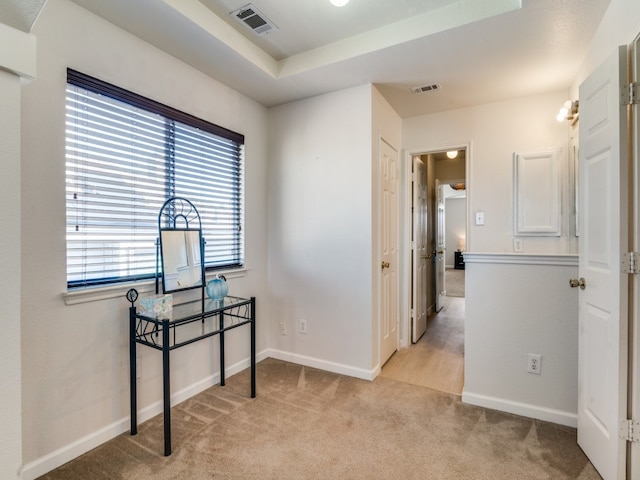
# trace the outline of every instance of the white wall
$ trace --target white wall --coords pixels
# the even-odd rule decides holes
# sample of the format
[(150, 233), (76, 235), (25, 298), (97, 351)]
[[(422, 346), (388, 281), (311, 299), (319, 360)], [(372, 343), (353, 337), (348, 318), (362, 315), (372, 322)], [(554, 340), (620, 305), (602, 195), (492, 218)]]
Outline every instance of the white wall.
[(640, 3), (636, 0), (612, 0), (594, 36), (592, 43), (571, 87), (571, 100), (578, 99), (578, 87), (591, 72), (607, 58), (611, 55), (618, 46), (631, 44), (634, 39), (640, 34)]
[[(460, 193), (454, 190), (447, 185), (445, 188), (445, 243), (446, 250), (445, 259), (445, 264), (447, 268), (453, 268), (454, 264), (454, 252), (458, 250), (459, 246), (459, 239), (462, 238), (466, 246), (466, 192), (464, 197), (452, 198)], [(465, 159), (461, 156), (451, 159), (439, 160), (435, 162), (436, 166), (436, 171), (435, 175), (440, 184), (444, 184), (455, 181), (465, 181), (466, 170)]]
[[(275, 356), (332, 370), (353, 371), (363, 370), (359, 375), (367, 375), (371, 368), (372, 318), (371, 295), (372, 282), (371, 267), (372, 248), (371, 87), (367, 85), (272, 108), (269, 113), (270, 136), (269, 171), (269, 289), (272, 321), (270, 343)], [(308, 334), (298, 333), (298, 322), (301, 318), (307, 320)], [(285, 325), (287, 335), (280, 335), (280, 323)]]
[(462, 155), (460, 155), (453, 159), (440, 160), (435, 161), (436, 177), (441, 183), (445, 183), (455, 181), (464, 181), (466, 172), (465, 159)]
[[(407, 119), (403, 122), (403, 145), (409, 152), (430, 150), (434, 146), (471, 142), (469, 188), (470, 218), (477, 211), (485, 211), (485, 226), (470, 225), (465, 258), (466, 275), (465, 372), (464, 401), (521, 414), (573, 425), (577, 408), (577, 294), (566, 286), (569, 279), (577, 275), (577, 240), (572, 234), (571, 187), (567, 154), (568, 122), (558, 124), (553, 117), (566, 97), (577, 98), (577, 85), (619, 45), (630, 43), (640, 31), (640, 4), (634, 0), (612, 0), (571, 90), (540, 95), (466, 109)], [(562, 147), (562, 235), (558, 238), (524, 238), (524, 255), (512, 255), (513, 223), (512, 201), (513, 197), (512, 156), (514, 152), (528, 152), (547, 147)], [(543, 357), (543, 373), (539, 378), (526, 373), (526, 353), (541, 353)]]
[[(272, 325), (270, 339), (273, 356), (363, 378), (374, 378), (378, 365), (378, 320), (377, 271), (379, 214), (377, 210), (377, 155), (380, 138), (400, 149), (400, 120), (373, 86), (365, 85), (272, 108), (269, 113), (270, 136), (269, 193), (269, 283)], [(307, 320), (308, 334), (298, 333), (299, 319)], [(281, 334), (280, 323), (286, 328), (286, 335)]]
[(2, 230), (0, 237), (0, 263), (2, 270), (0, 281), (0, 321), (3, 330), (0, 340), (0, 357), (2, 394), (0, 398), (0, 422), (2, 433), (0, 440), (0, 470), (5, 478), (21, 478), (22, 462), (22, 359), (21, 310), (22, 281), (21, 176), (21, 104), (22, 86), (36, 76), (36, 37), (0, 23), (0, 163), (2, 170), (0, 177), (0, 200), (4, 208), (0, 213), (0, 223)]
[(3, 206), (0, 216), (0, 223), (2, 230), (0, 237), (0, 264), (2, 268), (0, 279), (0, 322), (2, 326), (2, 335), (0, 335), (0, 383), (2, 387), (0, 398), (0, 424), (2, 428), (0, 439), (0, 470), (9, 478), (17, 478), (22, 463), (21, 400), (21, 336), (20, 321), (21, 315), (20, 300), (21, 278), (20, 240), (21, 236), (20, 199), (20, 122), (15, 120), (20, 119), (20, 77), (0, 69), (0, 151), (0, 163), (2, 170), (0, 177), (0, 202)]
[[(465, 341), (465, 371), (463, 401), (474, 404), (576, 427), (578, 352), (578, 291), (569, 287), (568, 280), (577, 276), (577, 260), (575, 256), (499, 255), (465, 254), (466, 298)], [(542, 355), (541, 376), (527, 373), (527, 357), (529, 353)]]
[[(245, 135), (246, 275), (229, 280), (230, 292), (239, 296), (257, 296), (257, 351), (264, 351), (268, 344), (268, 301), (266, 293), (266, 179), (267, 113), (264, 107), (93, 15), (67, 0), (49, 0), (32, 31), (38, 38), (38, 79), (23, 88), (22, 123), (22, 266), (23, 454), (26, 478), (31, 478), (128, 428), (129, 405), (128, 366), (128, 312), (123, 290), (106, 299), (66, 306), (63, 296), (66, 291), (65, 260), (65, 141), (64, 128), (66, 68), (70, 67), (146, 96)], [(212, 360), (211, 348), (214, 340), (206, 340), (172, 352), (172, 392), (186, 396), (217, 381), (218, 363)], [(157, 352), (140, 346), (142, 377), (139, 382), (139, 410), (147, 409), (146, 416), (159, 411), (161, 396), (161, 363)], [(227, 366), (242, 369), (248, 362), (248, 333), (240, 329), (227, 336)]]
[(465, 237), (466, 217), (466, 197), (450, 197), (445, 200), (445, 238), (446, 252), (445, 265), (449, 268), (454, 268), (455, 258), (454, 253), (459, 250), (459, 243), (461, 238), (464, 242)]
[[(560, 105), (566, 100), (568, 92), (555, 92), (442, 113), (406, 119), (403, 123), (403, 141), (406, 151), (426, 151), (438, 146), (470, 143), (467, 189), (469, 219), (478, 211), (485, 212), (485, 225), (477, 226), (472, 223), (468, 226), (465, 260), (466, 271), (465, 370), (464, 401), (567, 424), (575, 424), (577, 385), (571, 380), (577, 378), (577, 297), (568, 287), (569, 274), (577, 274), (577, 239), (572, 235), (570, 201), (572, 189), (569, 180), (568, 142), (569, 122), (559, 123), (555, 118)], [(535, 260), (527, 261), (513, 254), (513, 153), (537, 151), (546, 148), (561, 148), (562, 180), (562, 237), (528, 237), (524, 239), (524, 252)], [(544, 357), (545, 368), (542, 376), (532, 379), (526, 371), (527, 353), (541, 353)], [(556, 255), (567, 256), (562, 267), (554, 265)], [(482, 263), (473, 263), (473, 253), (484, 255)], [(540, 308), (532, 309), (538, 303), (545, 303), (543, 314)]]
[(485, 212), (485, 226), (470, 225), (466, 251), (477, 252), (513, 252), (513, 153), (534, 151), (552, 147), (562, 148), (563, 184), (564, 195), (562, 199), (563, 225), (563, 235), (559, 238), (525, 238), (524, 243), (524, 253), (576, 253), (577, 242), (571, 235), (569, 219), (568, 140), (568, 122), (560, 123), (555, 119), (558, 109), (566, 99), (568, 92), (563, 91), (540, 95), (406, 119), (403, 123), (403, 147), (409, 151), (427, 151), (439, 146), (471, 143), (471, 150), (467, 158), (471, 175), (468, 179), (469, 214), (479, 211)]

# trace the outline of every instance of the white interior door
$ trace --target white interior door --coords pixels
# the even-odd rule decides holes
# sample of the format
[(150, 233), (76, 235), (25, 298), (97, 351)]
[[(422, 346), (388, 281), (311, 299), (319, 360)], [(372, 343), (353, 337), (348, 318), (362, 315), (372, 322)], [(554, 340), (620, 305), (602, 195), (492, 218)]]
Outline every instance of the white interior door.
[(445, 199), (443, 185), (442, 186), (436, 178), (436, 193), (437, 197), (436, 216), (436, 248), (434, 254), (435, 269), (436, 305), (436, 312), (438, 312), (443, 308), (446, 294), (445, 275), (446, 264), (445, 263), (446, 256), (445, 235)]
[(427, 167), (418, 155), (413, 160), (413, 265), (412, 320), (412, 342), (416, 343), (425, 332), (427, 327), (427, 289), (428, 267), (431, 256), (429, 251), (427, 226), (428, 222), (427, 181)]
[[(633, 275), (632, 296), (629, 302), (630, 316), (633, 320), (632, 329), (634, 336), (631, 344), (630, 359), (631, 371), (629, 377), (631, 381), (629, 396), (632, 400), (631, 411), (631, 418), (640, 419), (640, 285), (637, 275)], [(640, 105), (633, 105), (632, 110), (631, 122), (632, 140), (632, 169), (635, 189), (630, 193), (631, 205), (633, 205), (633, 225), (629, 227), (632, 231), (633, 243), (630, 247), (633, 252), (640, 252), (640, 110)], [(631, 73), (633, 82), (640, 82), (640, 35), (633, 44)], [(640, 478), (640, 442), (633, 442), (631, 446), (631, 478)]]
[(578, 443), (605, 480), (623, 479), (626, 474), (626, 442), (619, 438), (620, 421), (627, 418), (627, 337), (628, 333), (627, 300), (628, 275), (621, 272), (621, 253), (626, 251), (628, 239), (627, 207), (628, 203), (627, 172), (628, 172), (626, 107), (620, 105), (620, 86), (627, 80), (626, 47), (621, 47), (580, 86), (579, 162), (580, 190), (579, 277), (585, 281), (585, 288), (579, 290), (579, 382), (578, 405)]
[(381, 207), (381, 268), (380, 323), (380, 365), (384, 364), (397, 349), (398, 345), (399, 303), (399, 287), (398, 268), (399, 252), (398, 197), (397, 193), (399, 180), (399, 158), (397, 150), (381, 139), (380, 144)]

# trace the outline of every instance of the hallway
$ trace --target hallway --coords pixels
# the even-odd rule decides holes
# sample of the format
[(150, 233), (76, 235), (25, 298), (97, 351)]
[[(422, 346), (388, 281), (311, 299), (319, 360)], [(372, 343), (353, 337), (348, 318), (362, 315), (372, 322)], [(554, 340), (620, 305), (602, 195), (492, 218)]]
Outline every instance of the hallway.
[(447, 296), (442, 310), (437, 314), (432, 314), (429, 318), (426, 332), (417, 343), (407, 348), (397, 351), (383, 367), (380, 376), (393, 379), (407, 383), (428, 387), (436, 390), (458, 395), (462, 394), (464, 374), (464, 324), (465, 298)]

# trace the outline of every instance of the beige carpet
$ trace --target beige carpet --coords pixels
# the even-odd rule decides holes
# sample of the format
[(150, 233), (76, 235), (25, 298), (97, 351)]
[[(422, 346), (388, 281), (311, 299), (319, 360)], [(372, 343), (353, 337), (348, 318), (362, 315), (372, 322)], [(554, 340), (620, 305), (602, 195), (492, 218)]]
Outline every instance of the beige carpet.
[(157, 417), (142, 425), (137, 436), (124, 434), (47, 475), (43, 479), (134, 479), (138, 480), (187, 479), (390, 479), (487, 480), (508, 479), (527, 480), (600, 479), (576, 443), (576, 433), (573, 429), (461, 404), (456, 396), (384, 378), (370, 382), (268, 359), (258, 364), (258, 397), (248, 398), (248, 371), (230, 378), (226, 387), (214, 387), (173, 408), (174, 454), (169, 457), (162, 457), (162, 418)]

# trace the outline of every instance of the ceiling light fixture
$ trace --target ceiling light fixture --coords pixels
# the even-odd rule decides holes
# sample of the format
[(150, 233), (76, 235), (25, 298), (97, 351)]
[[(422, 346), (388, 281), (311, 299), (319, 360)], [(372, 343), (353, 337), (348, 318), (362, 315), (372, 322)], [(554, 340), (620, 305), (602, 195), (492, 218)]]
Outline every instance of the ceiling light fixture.
[(449, 159), (453, 159), (457, 157), (458, 153), (458, 151), (450, 151), (446, 152), (446, 154)]
[(567, 100), (563, 105), (560, 110), (556, 118), (560, 122), (567, 120), (572, 121), (572, 126), (578, 121), (579, 109), (579, 103), (577, 100), (572, 102), (571, 100)]
[(350, 0), (330, 0), (330, 1), (334, 6), (341, 7), (346, 5), (349, 1)]

